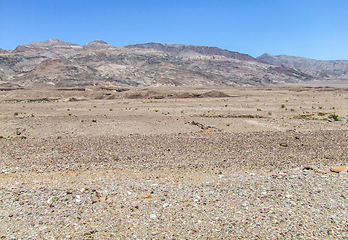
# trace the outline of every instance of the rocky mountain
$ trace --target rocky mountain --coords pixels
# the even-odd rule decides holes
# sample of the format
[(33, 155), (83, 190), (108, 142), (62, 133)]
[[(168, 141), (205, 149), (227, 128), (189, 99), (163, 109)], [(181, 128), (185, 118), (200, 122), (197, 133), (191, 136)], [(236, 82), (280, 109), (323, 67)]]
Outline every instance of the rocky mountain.
[(36, 83), (45, 83), (59, 87), (68, 86), (102, 85), (115, 86), (225, 86), (248, 85), (262, 85), (282, 83), (295, 83), (314, 79), (325, 80), (340, 78), (347, 78), (347, 71), (327, 71), (323, 76), (322, 71), (309, 67), (300, 67), (294, 63), (287, 63), (281, 58), (273, 58), (269, 55), (263, 55), (256, 59), (248, 55), (213, 47), (176, 44), (151, 43), (130, 45), (123, 47), (115, 47), (101, 40), (96, 40), (81, 46), (77, 44), (65, 42), (59, 39), (52, 39), (42, 42), (35, 42), (25, 45), (19, 45), (13, 52), (0, 51), (0, 84), (4, 86), (31, 86)]
[(129, 45), (125, 47), (127, 48), (150, 49), (154, 49), (165, 52), (174, 56), (178, 57), (182, 57), (188, 59), (202, 58), (210, 56), (222, 56), (226, 58), (230, 58), (245, 61), (256, 61), (256, 59), (247, 54), (243, 54), (222, 49), (216, 47), (198, 46), (191, 45), (175, 44), (151, 43), (146, 44), (141, 44)]
[(336, 77), (344, 76), (345, 78), (348, 74), (348, 60), (338, 60), (328, 61), (318, 60), (292, 56), (282, 55), (277, 55), (277, 56), (266, 53), (256, 58), (259, 60), (269, 64), (291, 68), (301, 69), (306, 72), (310, 72), (314, 77), (318, 78), (322, 77), (327, 78), (331, 76)]
[(100, 40), (95, 40), (95, 41), (88, 43), (82, 46), (86, 50), (95, 50), (100, 49), (98, 50), (105, 49), (116, 48), (115, 46), (108, 44), (104, 41)]
[(14, 51), (14, 53), (32, 52), (47, 51), (58, 49), (62, 50), (63, 49), (82, 49), (82, 47), (77, 44), (76, 44), (65, 42), (59, 39), (50, 39), (46, 41), (39, 41), (31, 43), (27, 45), (19, 45)]

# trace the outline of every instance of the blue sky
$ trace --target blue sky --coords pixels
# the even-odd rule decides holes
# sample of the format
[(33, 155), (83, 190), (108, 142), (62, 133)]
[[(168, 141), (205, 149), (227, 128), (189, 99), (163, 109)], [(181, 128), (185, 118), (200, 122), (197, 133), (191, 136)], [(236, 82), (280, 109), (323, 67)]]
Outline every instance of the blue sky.
[(59, 38), (65, 41), (82, 45), (97, 39), (101, 39), (115, 46), (122, 46), (130, 44), (153, 42), (189, 44), (210, 46), (214, 46), (251, 55), (256, 57), (266, 52), (275, 55), (283, 54), (325, 60), (348, 59), (348, 0), (231, 0), (227, 1), (169, 0), (143, 0), (114, 1), (64, 0), (57, 1), (47, 0), (0, 0), (0, 48), (7, 49), (12, 49), (21, 44), (28, 44), (34, 41), (43, 41), (53, 38)]

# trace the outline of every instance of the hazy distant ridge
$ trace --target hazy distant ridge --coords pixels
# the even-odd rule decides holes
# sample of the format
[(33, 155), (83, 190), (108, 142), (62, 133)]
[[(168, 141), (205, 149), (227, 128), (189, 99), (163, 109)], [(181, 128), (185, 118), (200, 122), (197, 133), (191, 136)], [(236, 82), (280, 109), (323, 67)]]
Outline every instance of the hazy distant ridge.
[(295, 68), (301, 68), (306, 69), (317, 72), (321, 72), (322, 75), (327, 74), (332, 74), (337, 75), (348, 74), (348, 60), (334, 60), (328, 61), (311, 59), (300, 57), (291, 56), (283, 55), (277, 55), (277, 56), (266, 53), (256, 58), (262, 61), (273, 65), (290, 67)]

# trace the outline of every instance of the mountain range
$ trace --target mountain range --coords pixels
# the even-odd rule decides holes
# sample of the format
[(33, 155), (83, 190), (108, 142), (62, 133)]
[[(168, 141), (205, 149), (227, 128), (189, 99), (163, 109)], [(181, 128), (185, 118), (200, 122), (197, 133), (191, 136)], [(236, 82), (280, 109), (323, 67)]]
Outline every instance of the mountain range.
[(228, 86), (251, 85), (263, 85), (287, 83), (299, 83), (312, 80), (325, 81), (348, 79), (348, 60), (323, 61), (283, 55), (275, 56), (266, 53), (256, 58), (249, 55), (222, 49), (215, 47), (174, 44), (153, 43), (129, 45), (121, 47), (117, 47), (100, 40), (96, 40), (82, 46), (57, 39), (51, 39), (46, 41), (35, 42), (25, 45), (20, 45), (14, 50), (6, 50), (0, 49), (0, 85), (4, 87), (26, 87), (33, 86), (37, 83), (43, 83), (60, 87), (68, 87), (92, 85), (121, 86)]

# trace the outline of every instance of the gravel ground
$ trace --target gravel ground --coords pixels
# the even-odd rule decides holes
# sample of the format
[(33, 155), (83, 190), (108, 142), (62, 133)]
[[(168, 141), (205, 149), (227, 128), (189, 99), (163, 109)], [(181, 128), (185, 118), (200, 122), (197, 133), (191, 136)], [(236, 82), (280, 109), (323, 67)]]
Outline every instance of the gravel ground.
[(196, 133), (113, 136), (94, 136), (33, 138), (0, 138), (0, 237), (4, 239), (210, 239), (234, 239), (238, 238), (257, 239), (344, 239), (348, 238), (347, 172), (335, 173), (328, 172), (332, 166), (347, 165), (348, 131), (343, 130), (301, 132), (291, 131), (282, 132)]

